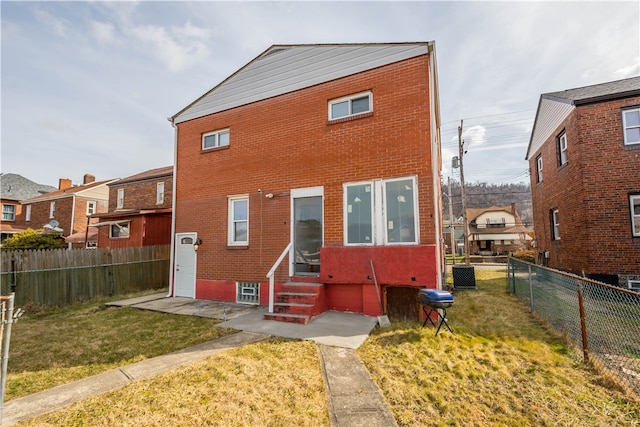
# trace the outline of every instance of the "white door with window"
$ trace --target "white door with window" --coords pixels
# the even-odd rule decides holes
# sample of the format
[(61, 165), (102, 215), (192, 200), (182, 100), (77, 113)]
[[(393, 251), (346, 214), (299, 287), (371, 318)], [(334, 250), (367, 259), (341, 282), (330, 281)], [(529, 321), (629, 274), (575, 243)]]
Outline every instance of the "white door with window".
[(176, 233), (176, 240), (174, 274), (174, 296), (178, 297), (195, 298), (196, 270), (196, 256), (197, 252), (195, 251), (194, 244), (197, 238), (197, 233)]

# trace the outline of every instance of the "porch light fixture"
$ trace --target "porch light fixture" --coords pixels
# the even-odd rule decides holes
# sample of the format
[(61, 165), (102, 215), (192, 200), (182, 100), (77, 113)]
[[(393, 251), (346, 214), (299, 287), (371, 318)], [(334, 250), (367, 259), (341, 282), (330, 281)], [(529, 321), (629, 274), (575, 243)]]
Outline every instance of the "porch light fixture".
[(199, 247), (202, 243), (202, 239), (198, 238), (194, 241), (193, 246), (195, 251), (197, 252), (199, 248)]

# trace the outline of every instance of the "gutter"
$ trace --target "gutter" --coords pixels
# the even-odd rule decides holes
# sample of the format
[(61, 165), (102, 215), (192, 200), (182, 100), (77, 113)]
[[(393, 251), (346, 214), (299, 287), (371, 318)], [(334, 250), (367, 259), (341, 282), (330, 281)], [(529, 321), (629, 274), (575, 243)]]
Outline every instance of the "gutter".
[(176, 207), (176, 198), (177, 176), (177, 153), (178, 131), (173, 117), (168, 118), (174, 130), (174, 156), (173, 169), (172, 192), (172, 214), (171, 225), (170, 258), (169, 285), (169, 289), (166, 297), (170, 297), (174, 296), (174, 273), (175, 251), (175, 241)]

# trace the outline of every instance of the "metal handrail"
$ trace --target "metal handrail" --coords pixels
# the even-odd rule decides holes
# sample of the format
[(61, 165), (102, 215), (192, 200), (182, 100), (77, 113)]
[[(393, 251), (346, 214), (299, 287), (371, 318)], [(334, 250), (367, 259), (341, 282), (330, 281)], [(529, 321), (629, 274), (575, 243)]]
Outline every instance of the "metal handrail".
[(273, 313), (274, 303), (274, 275), (276, 270), (280, 265), (285, 256), (288, 254), (292, 246), (292, 242), (289, 242), (277, 260), (274, 264), (269, 271), (266, 276), (269, 280), (269, 313)]

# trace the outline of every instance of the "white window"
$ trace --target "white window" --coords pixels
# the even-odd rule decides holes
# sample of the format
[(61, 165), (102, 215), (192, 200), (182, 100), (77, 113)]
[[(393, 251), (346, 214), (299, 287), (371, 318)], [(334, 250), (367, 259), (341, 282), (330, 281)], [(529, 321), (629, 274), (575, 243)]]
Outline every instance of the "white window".
[(56, 205), (55, 201), (51, 201), (53, 202), (50, 202), (49, 217), (50, 219), (54, 218), (55, 212), (55, 205)]
[(536, 158), (536, 164), (537, 170), (536, 168), (537, 176), (537, 183), (542, 182), (543, 178), (542, 172), (543, 170), (543, 162), (542, 155), (541, 155)]
[(248, 225), (249, 221), (248, 214), (249, 211), (248, 206), (249, 203), (248, 196), (244, 195), (245, 196), (237, 196), (229, 197), (229, 201), (228, 210), (229, 214), (228, 221), (228, 245), (248, 245)]
[(164, 182), (159, 182), (157, 183), (156, 196), (156, 204), (163, 204), (164, 202)]
[(567, 138), (566, 133), (563, 132), (558, 138), (559, 165), (561, 166), (567, 163), (568, 159), (567, 152)]
[(344, 184), (344, 223), (345, 245), (415, 244), (419, 241), (418, 228), (417, 194), (415, 177)]
[(640, 144), (640, 108), (629, 110), (624, 110), (622, 113), (623, 122), (624, 138), (624, 144), (627, 145), (636, 144)]
[(329, 116), (329, 120), (333, 120), (370, 112), (373, 110), (372, 105), (372, 92), (364, 92), (361, 93), (329, 101), (328, 112)]
[(204, 150), (221, 147), (228, 146), (230, 142), (230, 133), (229, 129), (224, 129), (202, 134), (202, 149)]
[(640, 237), (640, 195), (631, 195), (630, 198), (630, 206), (631, 218), (632, 232), (634, 237)]
[(130, 234), (130, 221), (125, 221), (127, 222), (122, 222), (111, 224), (110, 229), (110, 238), (128, 238)]
[(124, 189), (122, 188), (117, 190), (117, 204), (116, 208), (119, 209), (123, 208), (124, 206)]
[(552, 226), (552, 240), (560, 240), (560, 233), (559, 214), (559, 210), (557, 209), (553, 209), (551, 214)]
[(259, 296), (260, 284), (256, 282), (236, 282), (236, 302), (240, 303), (253, 304), (259, 304)]
[(31, 220), (31, 205), (28, 205), (26, 206), (25, 221), (28, 222)]
[(95, 212), (96, 214), (96, 207), (97, 203), (94, 201), (88, 201), (87, 204), (87, 212), (86, 210), (87, 215), (93, 215)]
[(628, 280), (628, 288), (636, 292), (640, 292), (640, 280)]
[(7, 221), (14, 221), (15, 219), (15, 205), (6, 204), (2, 204), (2, 220)]

